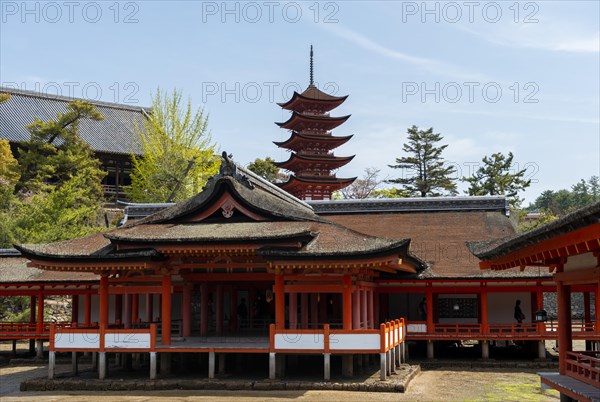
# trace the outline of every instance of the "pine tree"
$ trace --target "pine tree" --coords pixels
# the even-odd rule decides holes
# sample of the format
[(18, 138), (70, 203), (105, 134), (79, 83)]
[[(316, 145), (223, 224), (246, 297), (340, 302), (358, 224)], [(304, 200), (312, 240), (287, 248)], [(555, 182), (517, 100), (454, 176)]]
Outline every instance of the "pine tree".
[(208, 118), (200, 108), (194, 113), (190, 100), (184, 107), (181, 93), (174, 89), (171, 96), (159, 90), (153, 97), (151, 112), (143, 127), (137, 127), (143, 156), (132, 155), (133, 169), (131, 177), (132, 183), (126, 190), (128, 197), (134, 202), (167, 202), (184, 200), (200, 192), (209, 177), (217, 173), (221, 159), (216, 156), (217, 151), (216, 146), (212, 141), (208, 129)]
[(520, 190), (521, 192), (531, 184), (531, 180), (524, 179), (525, 175), (527, 169), (514, 171), (513, 164), (513, 155), (510, 151), (507, 157), (501, 153), (494, 153), (490, 157), (486, 156), (482, 159), (483, 165), (470, 177), (466, 177), (461, 179), (471, 184), (466, 193), (473, 196), (492, 195), (508, 195), (511, 204), (514, 208), (519, 205), (521, 201), (517, 194)]
[(105, 174), (100, 168), (100, 163), (94, 156), (90, 146), (78, 136), (79, 121), (84, 118), (99, 120), (103, 118), (92, 105), (82, 101), (76, 101), (69, 104), (66, 112), (47, 122), (39, 120), (28, 126), (32, 139), (20, 144), (19, 153), (19, 163), (21, 175), (16, 187), (19, 198), (11, 215), (11, 224), (5, 224), (5, 242), (38, 243), (57, 241), (85, 235), (101, 229), (98, 222), (102, 204), (104, 200), (101, 185), (101, 181)]
[(403, 145), (403, 151), (410, 155), (396, 159), (396, 165), (388, 165), (393, 169), (402, 169), (402, 176), (387, 182), (401, 184), (410, 196), (418, 196), (422, 197), (442, 195), (441, 190), (453, 195), (457, 193), (455, 181), (452, 175), (456, 173), (455, 168), (446, 164), (442, 154), (448, 145), (436, 145), (444, 138), (438, 133), (433, 133), (433, 127), (423, 131), (413, 125), (408, 131), (408, 142)]

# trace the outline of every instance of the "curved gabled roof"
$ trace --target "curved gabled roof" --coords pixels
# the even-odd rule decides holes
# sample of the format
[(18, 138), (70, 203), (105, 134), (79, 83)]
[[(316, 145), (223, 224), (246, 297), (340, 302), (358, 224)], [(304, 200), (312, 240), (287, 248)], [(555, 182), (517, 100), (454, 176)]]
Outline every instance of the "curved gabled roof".
[(354, 135), (342, 136), (312, 134), (308, 134), (293, 132), (289, 138), (285, 141), (279, 142), (272, 142), (276, 145), (283, 148), (294, 150), (301, 149), (300, 144), (310, 143), (312, 144), (317, 143), (329, 150), (332, 150), (348, 142)]
[(297, 131), (301, 131), (302, 127), (329, 130), (333, 129), (344, 123), (351, 116), (348, 115), (336, 117), (326, 116), (316, 116), (299, 113), (294, 111), (287, 121), (282, 123), (276, 122), (277, 125), (285, 129), (289, 129)]
[[(18, 247), (25, 256), (33, 260), (43, 268), (51, 270), (70, 265), (74, 271), (90, 270), (101, 262), (105, 264), (101, 269), (111, 269), (117, 265), (126, 271), (130, 265), (135, 265), (137, 269), (147, 269), (146, 261), (156, 261), (164, 258), (164, 254), (183, 246), (207, 248), (232, 244), (252, 247), (255, 255), (264, 257), (266, 261), (285, 261), (318, 259), (347, 261), (350, 257), (358, 264), (371, 264), (374, 258), (391, 269), (407, 269), (401, 267), (398, 258), (409, 258), (413, 266), (424, 268), (420, 261), (409, 254), (410, 239), (399, 239), (393, 240), (364, 234), (317, 216), (309, 205), (286, 193), (281, 189), (250, 175), (224, 155), (220, 173), (210, 180), (203, 192), (183, 202), (142, 219), (108, 231), (68, 241), (32, 246), (26, 245)], [(237, 203), (241, 215), (229, 215), (219, 213), (224, 201)], [(332, 184), (354, 179), (333, 179)], [(199, 216), (206, 217), (206, 220), (195, 219)], [(45, 265), (46, 260), (54, 263)]]
[(301, 155), (296, 153), (292, 153), (287, 161), (273, 163), (278, 167), (289, 170), (295, 170), (294, 165), (299, 168), (303, 166), (320, 164), (330, 170), (336, 169), (349, 163), (355, 156), (342, 157), (331, 155)]
[(300, 111), (312, 108), (316, 108), (325, 111), (331, 110), (337, 107), (347, 99), (348, 95), (339, 97), (330, 95), (320, 90), (315, 85), (311, 85), (301, 93), (295, 91), (290, 100), (282, 103), (278, 103), (279, 106), (287, 110), (298, 110)]

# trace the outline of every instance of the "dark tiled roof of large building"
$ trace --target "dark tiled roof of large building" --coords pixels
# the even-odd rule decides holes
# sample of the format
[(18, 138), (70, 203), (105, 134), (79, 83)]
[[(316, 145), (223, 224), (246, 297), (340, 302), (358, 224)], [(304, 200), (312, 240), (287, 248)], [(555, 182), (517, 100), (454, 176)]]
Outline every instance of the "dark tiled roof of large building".
[[(97, 152), (128, 155), (142, 153), (137, 138), (137, 127), (144, 129), (144, 121), (149, 112), (148, 108), (113, 103), (85, 100), (94, 105), (104, 118), (101, 122), (89, 119), (81, 119), (79, 126), (79, 135)], [(65, 113), (70, 102), (79, 99), (2, 87), (0, 87), (0, 93), (7, 93), (11, 95), (9, 100), (0, 104), (0, 138), (13, 142), (26, 141), (30, 139), (30, 134), (26, 127), (37, 119), (44, 121), (55, 119), (58, 113)]]
[(521, 234), (517, 234), (499, 239), (484, 241), (473, 241), (468, 243), (470, 251), (481, 260), (490, 260), (502, 257), (511, 253), (517, 250), (542, 241), (600, 222), (600, 201), (577, 210), (558, 219)]
[[(515, 229), (502, 210), (487, 210), (467, 209), (457, 205), (453, 211), (446, 206), (440, 211), (437, 206), (428, 211), (415, 200), (408, 211), (404, 208), (392, 209), (387, 205), (382, 209), (360, 211), (355, 204), (352, 208), (352, 213), (346, 212), (333, 213), (329, 212), (325, 215), (328, 219), (363, 233), (395, 239), (411, 238), (412, 242), (411, 251), (429, 264), (428, 270), (423, 272), (422, 276), (434, 278), (464, 278), (490, 276), (479, 269), (478, 260), (467, 248), (466, 242), (477, 239), (496, 239), (515, 234)], [(318, 212), (321, 208), (313, 201), (313, 205)], [(331, 201), (329, 207), (334, 208), (335, 201)], [(465, 200), (465, 205), (470, 202)]]

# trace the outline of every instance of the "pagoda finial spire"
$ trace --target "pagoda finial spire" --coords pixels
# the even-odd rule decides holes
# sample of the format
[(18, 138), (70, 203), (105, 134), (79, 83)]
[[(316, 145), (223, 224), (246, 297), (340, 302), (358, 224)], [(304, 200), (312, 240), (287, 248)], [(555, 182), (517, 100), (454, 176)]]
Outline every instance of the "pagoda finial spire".
[(311, 43), (310, 50), (310, 86), (312, 86), (314, 85), (313, 66), (313, 47)]

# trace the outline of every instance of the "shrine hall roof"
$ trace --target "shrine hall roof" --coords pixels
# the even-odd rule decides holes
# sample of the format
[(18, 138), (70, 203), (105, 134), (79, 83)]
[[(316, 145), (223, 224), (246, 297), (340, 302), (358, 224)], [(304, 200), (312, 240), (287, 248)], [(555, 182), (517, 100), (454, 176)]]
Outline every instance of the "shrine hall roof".
[(27, 266), (29, 260), (25, 258), (15, 249), (11, 254), (0, 252), (0, 283), (5, 284), (19, 283), (54, 282), (95, 282), (100, 278), (94, 274), (86, 272), (73, 272), (49, 271)]
[(526, 232), (497, 239), (480, 241), (473, 241), (468, 243), (469, 250), (477, 257), (482, 260), (490, 260), (502, 257), (511, 253), (517, 250), (542, 241), (600, 222), (600, 202), (596, 202), (566, 215), (563, 217)]
[[(358, 232), (318, 216), (309, 205), (235, 164), (224, 154), (220, 173), (209, 180), (203, 192), (187, 200), (139, 220), (132, 221), (118, 228), (77, 239), (44, 245), (26, 245), (18, 247), (25, 256), (38, 260), (103, 261), (130, 259), (158, 259), (162, 255), (155, 249), (156, 245), (177, 244), (202, 245), (218, 243), (223, 244), (245, 244), (260, 243), (255, 253), (267, 258), (281, 259), (340, 258), (344, 256), (352, 256), (357, 259), (383, 256), (402, 257), (421, 270), (426, 264), (409, 253), (410, 239), (391, 239), (381, 238)], [(241, 212), (230, 219), (221, 214), (219, 201), (228, 196), (256, 217), (250, 218)], [(136, 245), (141, 248), (117, 248), (118, 244)], [(207, 212), (204, 216), (207, 220), (195, 221), (196, 216)]]
[(37, 119), (45, 121), (56, 118), (58, 113), (65, 113), (70, 102), (77, 100), (83, 100), (95, 106), (104, 119), (99, 121), (88, 119), (82, 119), (79, 124), (79, 136), (89, 144), (94, 151), (99, 152), (124, 155), (141, 154), (141, 150), (138, 144), (136, 127), (143, 128), (150, 109), (132, 105), (103, 102), (93, 100), (83, 99), (4, 87), (0, 87), (0, 93), (7, 93), (11, 95), (10, 99), (0, 105), (0, 138), (13, 142), (26, 141), (32, 136), (26, 127)]

